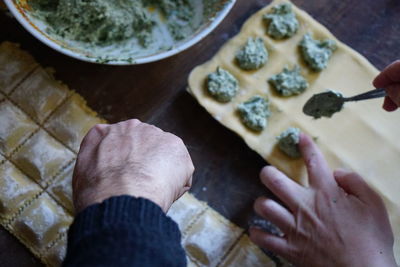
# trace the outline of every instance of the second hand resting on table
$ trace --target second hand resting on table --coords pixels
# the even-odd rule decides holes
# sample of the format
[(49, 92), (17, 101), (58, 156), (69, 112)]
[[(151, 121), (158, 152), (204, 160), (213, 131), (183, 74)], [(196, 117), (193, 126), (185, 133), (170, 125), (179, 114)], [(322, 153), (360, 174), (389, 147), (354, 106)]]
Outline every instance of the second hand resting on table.
[[(172, 203), (190, 188), (194, 168), (188, 151), (180, 138), (137, 120), (130, 120), (111, 125), (98, 125), (91, 129), (82, 142), (74, 172), (73, 183), (74, 204), (77, 215), (68, 233), (68, 249), (63, 266), (185, 266), (185, 255), (180, 242), (180, 234), (177, 225), (165, 215)], [(342, 170), (332, 172), (315, 143), (307, 136), (302, 133), (299, 146), (308, 171), (309, 187), (301, 186), (272, 166), (265, 167), (260, 174), (262, 182), (281, 200), (282, 204), (266, 198), (259, 198), (254, 205), (255, 211), (278, 226), (285, 235), (276, 236), (255, 228), (250, 229), (251, 239), (260, 246), (281, 255), (299, 266), (396, 266), (393, 251), (394, 238), (384, 204), (379, 195), (371, 189), (361, 177), (355, 173)], [(388, 88), (383, 108), (388, 111), (396, 110), (400, 104), (400, 60), (386, 68), (374, 81), (374, 86)]]
[(285, 206), (264, 197), (257, 199), (254, 206), (257, 213), (279, 227), (284, 234), (282, 237), (270, 234), (256, 228), (250, 228), (250, 237), (256, 244), (280, 255), (299, 266), (396, 266), (393, 253), (393, 235), (384, 204), (379, 195), (373, 191), (358, 174), (342, 170), (331, 171), (323, 156), (310, 137), (302, 134), (299, 145), (308, 171), (309, 187), (304, 187), (296, 183), (274, 167), (268, 166), (261, 171), (260, 178), (267, 188), (283, 202)]

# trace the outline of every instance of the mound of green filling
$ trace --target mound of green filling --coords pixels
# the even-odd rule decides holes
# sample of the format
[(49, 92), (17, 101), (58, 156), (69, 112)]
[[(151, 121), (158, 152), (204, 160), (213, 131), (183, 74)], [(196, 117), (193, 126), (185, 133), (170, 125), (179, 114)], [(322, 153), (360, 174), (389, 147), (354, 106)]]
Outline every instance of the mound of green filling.
[(180, 40), (185, 38), (189, 34), (187, 26), (190, 25), (192, 19), (194, 15), (193, 7), (191, 5), (190, 0), (141, 0), (146, 4), (150, 4), (159, 8), (164, 16), (168, 18), (168, 28), (172, 35), (176, 40)]
[(301, 94), (308, 87), (308, 83), (306, 79), (301, 75), (299, 66), (295, 66), (291, 71), (286, 66), (282, 72), (271, 77), (268, 81), (276, 90), (277, 92), (283, 96), (289, 96)]
[(222, 102), (229, 102), (237, 93), (239, 89), (239, 84), (236, 78), (230, 73), (222, 68), (218, 67), (216, 72), (210, 73), (207, 79), (207, 89), (210, 95), (214, 97), (217, 101)]
[(263, 41), (261, 38), (255, 38), (249, 37), (245, 45), (237, 52), (236, 56), (236, 60), (240, 68), (246, 70), (253, 70), (261, 68), (267, 62), (268, 58), (268, 53)]
[(320, 71), (326, 68), (329, 60), (334, 52), (337, 48), (336, 41), (327, 39), (325, 40), (314, 40), (310, 34), (306, 34), (303, 38), (299, 45), (303, 59), (312, 70), (316, 71)]
[(132, 37), (136, 37), (141, 45), (146, 47), (151, 40), (151, 33), (155, 23), (151, 18), (150, 14), (147, 7), (152, 5), (158, 8), (167, 19), (167, 23), (172, 36), (176, 39), (182, 39), (184, 31), (177, 31), (177, 24), (181, 27), (186, 26), (193, 16), (193, 9), (189, 3), (189, 0), (120, 0), (116, 1), (96, 0), (87, 1), (83, 0), (29, 0), (28, 2), (31, 6), (35, 15), (44, 20), (49, 24), (48, 31), (64, 38), (99, 45), (106, 45), (118, 41), (124, 40)]
[(267, 14), (263, 17), (267, 24), (267, 34), (275, 39), (281, 39), (288, 38), (294, 35), (297, 31), (299, 27), (299, 23), (294, 13), (290, 4), (285, 3), (272, 7), (271, 13)]
[(307, 115), (314, 117), (316, 119), (323, 117), (327, 117), (329, 118), (335, 113), (340, 111), (343, 107), (344, 102), (343, 95), (340, 93), (332, 90), (328, 90), (328, 91), (321, 93), (313, 95), (306, 103), (303, 108), (303, 112)]
[(270, 115), (269, 106), (268, 101), (264, 98), (260, 96), (256, 95), (245, 102), (240, 104), (237, 109), (243, 123), (249, 128), (255, 131), (262, 131), (267, 125), (267, 119)]
[(298, 128), (290, 127), (285, 131), (280, 134), (277, 138), (278, 142), (278, 146), (282, 152), (283, 152), (287, 155), (292, 158), (297, 158), (301, 157), (301, 154), (298, 146), (300, 138), (300, 131)]

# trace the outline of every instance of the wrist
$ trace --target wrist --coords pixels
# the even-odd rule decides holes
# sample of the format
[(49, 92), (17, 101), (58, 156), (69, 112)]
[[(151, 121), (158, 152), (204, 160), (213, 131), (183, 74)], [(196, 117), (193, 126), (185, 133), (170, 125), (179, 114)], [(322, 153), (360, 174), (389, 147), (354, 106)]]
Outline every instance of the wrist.
[(81, 211), (91, 205), (101, 203), (105, 200), (115, 196), (127, 195), (132, 196), (138, 198), (143, 198), (149, 200), (157, 205), (166, 213), (170, 206), (167, 201), (163, 199), (162, 194), (153, 190), (149, 190), (145, 187), (137, 188), (133, 188), (129, 186), (119, 187), (109, 187), (105, 189), (96, 187), (89, 190), (84, 190), (80, 192), (74, 196), (75, 208), (76, 212)]
[(163, 199), (159, 193), (149, 193), (145, 191), (141, 190), (134, 190), (124, 194), (139, 198), (143, 198), (148, 200), (152, 202), (161, 208), (165, 214), (167, 212), (170, 206), (166, 200), (163, 200)]

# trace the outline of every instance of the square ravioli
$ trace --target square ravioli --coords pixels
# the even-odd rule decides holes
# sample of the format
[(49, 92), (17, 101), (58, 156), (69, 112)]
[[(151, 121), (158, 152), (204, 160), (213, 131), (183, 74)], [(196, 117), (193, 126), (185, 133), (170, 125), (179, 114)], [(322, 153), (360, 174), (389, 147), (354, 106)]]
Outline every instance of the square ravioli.
[(37, 65), (33, 58), (27, 53), (23, 51), (18, 49), (18, 45), (7, 42), (0, 43), (0, 91), (1, 91), (7, 94), (11, 91), (23, 80), (32, 72)]
[(275, 262), (274, 262), (259, 248), (254, 244), (251, 241), (247, 235), (243, 235), (239, 242), (237, 243), (220, 266), (225, 267), (240, 267), (244, 266), (261, 267), (272, 267), (276, 266)]
[(43, 193), (39, 198), (34, 201), (31, 205), (25, 208), (22, 212), (13, 222), (11, 226), (26, 243), (26, 245), (36, 247), (39, 251), (43, 251), (50, 243), (56, 239), (58, 235), (67, 231), (69, 226), (72, 222), (73, 218), (46, 193)]
[(44, 185), (56, 174), (74, 158), (74, 154), (53, 138), (44, 131), (40, 130), (34, 135), (20, 148), (18, 152), (13, 155), (12, 160), (15, 164), (39, 183)]
[(216, 212), (210, 209), (208, 209), (191, 227), (188, 232), (187, 238), (184, 238), (183, 242), (183, 246), (191, 260), (202, 266), (217, 266), (217, 265), (230, 248), (242, 234), (244, 230), (231, 223)]
[(59, 108), (56, 111), (51, 117), (45, 127), (53, 134), (61, 140), (75, 151), (77, 152), (79, 150), (80, 144), (83, 138), (92, 127), (97, 124), (102, 123), (101, 119), (97, 118), (93, 111), (92, 111), (87, 107), (85, 106), (85, 102), (79, 95), (75, 94), (65, 103)]
[[(26, 201), (33, 198), (35, 195), (39, 194), (42, 190), (38, 185), (28, 178), (22, 173), (13, 165), (10, 162), (6, 161), (0, 165), (0, 218), (7, 218), (13, 215), (23, 204)], [(0, 157), (0, 163), (2, 160)]]
[(10, 102), (6, 100), (7, 101), (0, 102), (0, 153), (7, 155), (13, 151), (17, 146), (33, 132), (39, 127), (30, 119), (19, 109)]
[(32, 73), (32, 74), (29, 78), (19, 85), (17, 89), (10, 95), (11, 99), (17, 103), (24, 111), (34, 118), (34, 120), (42, 124), (46, 118), (60, 105), (67, 95), (68, 92), (66, 88), (58, 82), (47, 72), (43, 68), (39, 68)]
[(55, 244), (55, 245), (45, 252), (43, 256), (44, 260), (48, 266), (61, 266), (62, 263), (66, 255), (67, 243), (67, 237), (65, 236), (60, 240)]
[(187, 227), (195, 220), (197, 216), (204, 212), (207, 207), (204, 203), (194, 198), (190, 193), (186, 193), (178, 200), (172, 205), (167, 214), (169, 216), (177, 223), (182, 233), (182, 236), (185, 236)]
[(73, 213), (74, 211), (72, 197), (72, 179), (74, 167), (74, 163), (72, 165), (65, 169), (63, 173), (52, 182), (47, 190), (47, 192), (62, 204), (69, 212)]

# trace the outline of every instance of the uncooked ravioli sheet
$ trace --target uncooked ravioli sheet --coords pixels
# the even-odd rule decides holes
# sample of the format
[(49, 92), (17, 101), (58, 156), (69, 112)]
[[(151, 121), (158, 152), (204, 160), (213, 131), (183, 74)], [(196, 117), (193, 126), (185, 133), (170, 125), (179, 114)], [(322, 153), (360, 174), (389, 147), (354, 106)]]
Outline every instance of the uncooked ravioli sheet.
[[(0, 224), (15, 236), (48, 266), (60, 266), (66, 252), (67, 230), (73, 219), (73, 211), (71, 182), (75, 160), (82, 139), (92, 126), (98, 123), (105, 123), (86, 104), (83, 98), (70, 90), (37, 64), (29, 54), (19, 49), (17, 45), (8, 42), (0, 43)], [(204, 203), (187, 193), (172, 206), (168, 214), (177, 222), (182, 233), (182, 244), (187, 253), (188, 266), (226, 266), (225, 262), (233, 263), (237, 266), (247, 266), (248, 261), (261, 266), (275, 266), (274, 262), (249, 240), (243, 229), (228, 221)]]
[[(379, 72), (366, 58), (334, 37), (327, 29), (305, 12), (294, 6), (294, 10), (301, 25), (297, 34), (287, 40), (275, 40), (266, 35), (266, 26), (263, 21), (262, 16), (270, 11), (271, 6), (289, 1), (277, 0), (270, 5), (257, 12), (246, 21), (240, 32), (222, 47), (211, 60), (195, 68), (189, 76), (188, 90), (207, 111), (219, 122), (242, 137), (249, 147), (261, 155), (265, 160), (274, 165), (298, 182), (306, 184), (306, 170), (302, 159), (290, 159), (276, 147), (276, 136), (291, 126), (300, 128), (304, 132), (314, 137), (332, 168), (342, 168), (354, 170), (364, 177), (369, 184), (382, 196), (389, 211), (390, 219), (395, 235), (395, 253), (397, 261), (400, 261), (400, 180), (399, 174), (400, 169), (400, 144), (399, 140), (400, 132), (398, 125), (400, 118), (400, 112), (388, 113), (381, 108), (382, 99), (378, 99), (355, 103), (347, 103), (342, 111), (336, 114), (330, 119), (324, 118), (316, 120), (303, 114), (302, 109), (305, 102), (314, 94), (330, 89), (342, 92), (347, 97), (373, 89), (372, 81)], [(319, 73), (313, 72), (305, 65), (299, 54), (298, 45), (304, 34), (311, 32), (316, 39), (335, 39), (339, 47), (333, 54), (326, 69)], [(261, 133), (252, 132), (242, 124), (236, 112), (237, 105), (257, 94), (269, 97), (272, 112), (267, 128)], [(266, 81), (269, 77), (282, 71), (285, 66), (293, 67), (298, 63), (311, 86), (302, 94), (291, 97), (279, 97)], [(240, 92), (231, 102), (223, 104), (214, 100), (207, 92), (205, 87), (207, 75), (215, 70), (219, 66), (227, 70), (239, 80)], [(255, 71), (244, 71), (237, 66), (234, 59), (237, 50), (244, 45), (248, 37), (259, 37), (263, 39), (269, 52), (269, 60), (265, 66)]]

